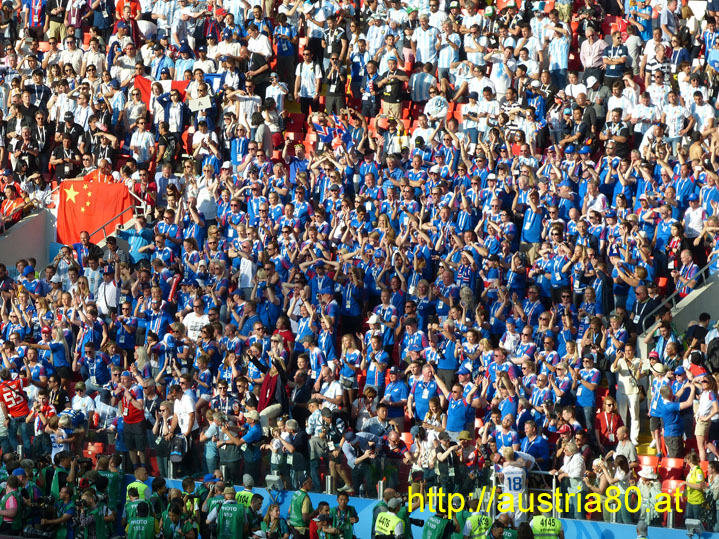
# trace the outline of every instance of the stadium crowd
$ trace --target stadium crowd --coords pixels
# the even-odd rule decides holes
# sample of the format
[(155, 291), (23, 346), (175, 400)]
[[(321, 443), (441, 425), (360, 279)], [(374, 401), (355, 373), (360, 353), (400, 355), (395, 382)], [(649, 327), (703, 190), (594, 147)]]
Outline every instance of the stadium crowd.
[[(26, 0), (2, 3), (0, 67), (0, 219), (7, 230), (34, 209), (55, 206), (53, 187), (66, 182), (124, 183), (139, 201), (134, 223), (117, 229), (99, 247), (85, 231), (44, 267), (4, 251), (0, 268), (0, 414), (2, 454), (53, 459), (46, 466), (69, 474), (89, 442), (112, 445), (118, 458), (96, 460), (99, 471), (124, 469), (139, 479), (190, 478), (178, 509), (156, 525), (191, 535), (212, 516), (190, 479), (202, 476), (205, 495), (234, 498), (232, 485), (271, 483), (296, 491), (285, 531), (304, 538), (315, 521), (350, 539), (352, 515), (344, 495), (382, 497), (390, 517), (379, 525), (409, 531), (410, 521), (396, 495), (409, 485), (468, 493), (498, 477), (504, 492), (517, 494), (558, 479), (564, 491), (607, 496), (611, 487), (622, 493), (617, 520), (634, 524), (632, 486), (641, 490), (644, 504), (671, 490), (685, 490), (686, 516), (716, 527), (719, 490), (719, 332), (707, 313), (685, 328), (674, 325), (666, 297), (684, 298), (719, 270), (716, 99), (719, 88), (719, 2), (710, 1), (702, 18), (676, 1), (528, 2), (481, 6), (470, 0), (266, 2), (175, 0)], [(467, 519), (430, 528), (435, 537), (497, 532), (532, 518), (520, 510), (496, 523)], [(312, 512), (306, 491), (338, 491), (338, 508)], [(3, 529), (17, 525), (11, 510), (17, 495), (0, 499)], [(640, 429), (649, 427), (654, 464), (641, 460)], [(64, 503), (74, 496), (39, 481), (38, 489)], [(665, 514), (641, 510), (640, 524), (663, 525)], [(122, 496), (102, 517), (118, 525)], [(248, 519), (257, 517), (252, 498), (240, 497)], [(5, 468), (9, 492), (22, 474)], [(576, 502), (563, 516), (586, 518)], [(285, 521), (272, 509), (264, 521)], [(142, 518), (160, 511), (145, 503)]]

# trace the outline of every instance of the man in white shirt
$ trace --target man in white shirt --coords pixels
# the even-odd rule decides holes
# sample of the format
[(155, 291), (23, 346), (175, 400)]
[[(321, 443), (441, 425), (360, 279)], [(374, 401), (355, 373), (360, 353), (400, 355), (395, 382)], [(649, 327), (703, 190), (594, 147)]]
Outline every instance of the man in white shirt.
[(687, 199), (689, 206), (685, 212), (683, 220), (684, 228), (686, 237), (690, 239), (694, 239), (698, 237), (702, 234), (704, 223), (707, 217), (706, 212), (700, 203), (698, 194), (693, 193), (687, 196)]
[(332, 411), (337, 409), (342, 400), (343, 390), (341, 385), (334, 377), (332, 369), (327, 366), (322, 367), (320, 375), (316, 382), (314, 387), (316, 392), (313, 397), (322, 402), (322, 408)]
[(117, 287), (114, 278), (114, 272), (111, 266), (104, 266), (103, 273), (103, 279), (98, 288), (96, 295), (96, 304), (100, 315), (104, 317), (109, 316), (111, 309), (117, 311)]
[(255, 24), (250, 24), (248, 27), (248, 32), (249, 38), (247, 44), (248, 51), (263, 55), (268, 61), (273, 55), (272, 47), (268, 37), (260, 32)]
[(184, 435), (187, 441), (187, 452), (183, 464), (183, 468), (191, 460), (192, 450), (191, 448), (193, 433), (199, 429), (195, 414), (195, 404), (190, 394), (192, 380), (189, 374), (182, 374), (180, 380), (180, 384), (172, 386), (169, 391), (169, 398), (173, 403), (173, 409), (174, 413), (172, 421), (172, 425), (176, 425), (179, 429), (179, 434)]
[(193, 310), (184, 317), (182, 322), (186, 329), (188, 337), (195, 342), (199, 338), (202, 328), (208, 324), (209, 324), (209, 319), (208, 315), (204, 314), (204, 304), (201, 298), (195, 298), (193, 301)]

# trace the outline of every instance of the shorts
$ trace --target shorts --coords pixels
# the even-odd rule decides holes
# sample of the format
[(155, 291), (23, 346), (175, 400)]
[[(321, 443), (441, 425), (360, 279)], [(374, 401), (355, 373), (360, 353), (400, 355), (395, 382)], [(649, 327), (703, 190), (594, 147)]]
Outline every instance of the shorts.
[(147, 438), (145, 426), (145, 422), (144, 420), (137, 423), (125, 423), (123, 435), (124, 437), (124, 443), (129, 451), (144, 451), (147, 446)]
[(710, 421), (701, 420), (696, 422), (695, 428), (694, 432), (695, 436), (706, 436), (709, 431), (710, 425)]
[(340, 376), (340, 383), (344, 390), (354, 389), (354, 390), (358, 389), (358, 382), (356, 377), (349, 378), (351, 377)]
[(719, 0), (709, 0), (706, 7), (706, 11), (715, 12), (719, 11)]
[(650, 422), (650, 429), (651, 431), (660, 430), (662, 427), (662, 423), (661, 418), (657, 417), (650, 416), (649, 420)]
[(62, 379), (66, 379), (70, 380), (73, 378), (73, 374), (71, 368), (69, 367), (56, 367), (56, 371), (60, 378)]

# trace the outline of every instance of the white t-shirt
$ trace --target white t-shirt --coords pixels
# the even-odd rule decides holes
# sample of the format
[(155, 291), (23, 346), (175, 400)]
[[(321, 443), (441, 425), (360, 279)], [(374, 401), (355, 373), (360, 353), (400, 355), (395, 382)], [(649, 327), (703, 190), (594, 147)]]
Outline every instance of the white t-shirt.
[[(333, 399), (335, 399), (342, 396), (343, 392), (342, 387), (338, 381), (334, 380), (331, 382), (324, 382), (321, 387), (320, 392), (323, 396)], [(339, 407), (337, 405), (328, 401), (323, 401), (323, 408), (331, 410), (335, 410)]]
[[(174, 401), (174, 411), (177, 418), (178, 426), (183, 434), (187, 432), (189, 426), (190, 414), (194, 414), (195, 408), (195, 404), (191, 396), (186, 391), (181, 398)], [(193, 418), (193, 425), (191, 429), (193, 431), (199, 428), (196, 418)]]

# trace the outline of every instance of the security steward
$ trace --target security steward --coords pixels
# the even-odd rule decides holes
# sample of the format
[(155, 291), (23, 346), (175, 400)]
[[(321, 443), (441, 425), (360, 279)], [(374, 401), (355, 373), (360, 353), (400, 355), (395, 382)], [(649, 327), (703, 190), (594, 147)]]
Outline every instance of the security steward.
[(560, 520), (552, 517), (538, 515), (533, 517), (530, 523), (535, 539), (564, 539), (564, 534)]
[(402, 506), (402, 502), (401, 498), (392, 498), (387, 504), (387, 510), (378, 514), (375, 524), (375, 539), (403, 539), (406, 537), (405, 532), (405, 522), (397, 514)]

